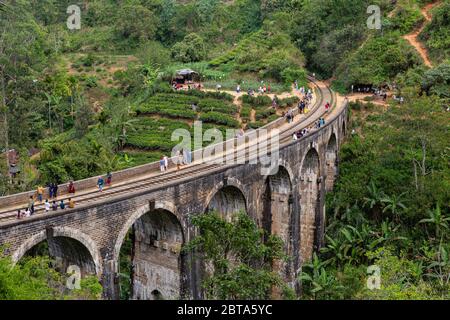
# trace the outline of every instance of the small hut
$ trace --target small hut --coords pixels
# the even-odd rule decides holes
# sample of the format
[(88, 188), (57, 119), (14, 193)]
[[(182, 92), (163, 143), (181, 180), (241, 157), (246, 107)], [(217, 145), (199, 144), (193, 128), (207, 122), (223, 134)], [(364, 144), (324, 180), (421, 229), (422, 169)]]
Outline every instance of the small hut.
[(191, 83), (195, 82), (199, 80), (199, 73), (190, 69), (182, 69), (177, 71), (176, 72), (175, 77), (174, 77), (172, 82), (174, 82), (178, 84), (184, 84)]

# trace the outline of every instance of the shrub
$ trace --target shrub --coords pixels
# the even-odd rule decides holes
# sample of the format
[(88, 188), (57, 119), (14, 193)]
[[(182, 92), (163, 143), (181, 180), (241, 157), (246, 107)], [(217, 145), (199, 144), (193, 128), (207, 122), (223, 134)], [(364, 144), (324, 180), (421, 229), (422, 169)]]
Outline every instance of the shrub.
[(250, 122), (248, 125), (248, 127), (252, 129), (256, 129), (261, 127), (265, 125), (262, 121), (256, 121), (254, 122)]
[(205, 122), (209, 122), (226, 125), (230, 127), (235, 127), (236, 129), (239, 125), (238, 121), (236, 120), (232, 117), (221, 113), (216, 112), (212, 111), (214, 112), (209, 112), (205, 113), (200, 116), (200, 120), (204, 121)]
[(261, 120), (266, 118), (274, 114), (275, 114), (275, 109), (271, 108), (267, 108), (269, 109), (261, 110), (256, 110), (256, 114), (255, 116), (256, 120)]
[(172, 57), (176, 60), (183, 62), (192, 62), (199, 61), (204, 59), (206, 55), (206, 51), (204, 41), (200, 36), (194, 33), (186, 35), (183, 41), (176, 43), (172, 48)]
[(244, 95), (239, 98), (241, 99), (243, 103), (249, 104), (256, 107), (261, 106), (267, 106), (271, 104), (272, 102), (271, 98), (263, 95), (255, 96)]

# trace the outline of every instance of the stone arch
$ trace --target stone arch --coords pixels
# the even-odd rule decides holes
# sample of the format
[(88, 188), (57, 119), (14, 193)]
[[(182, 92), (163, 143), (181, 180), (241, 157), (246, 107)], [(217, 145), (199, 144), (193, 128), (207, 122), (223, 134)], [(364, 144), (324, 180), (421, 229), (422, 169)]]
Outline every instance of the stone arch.
[(95, 242), (86, 234), (76, 229), (68, 227), (53, 227), (53, 228), (39, 232), (26, 241), (13, 253), (12, 257), (13, 263), (17, 263), (25, 254), (42, 242), (47, 241), (49, 246), (50, 255), (59, 260), (59, 266), (64, 272), (70, 264), (78, 265), (81, 269), (82, 275), (91, 274), (101, 275), (102, 271), (102, 265), (100, 257), (100, 253)]
[(321, 175), (319, 154), (315, 148), (310, 148), (306, 154), (302, 162), (300, 172), (299, 192), (300, 202), (300, 237), (299, 241), (300, 245), (300, 257), (302, 263), (309, 260), (316, 245), (316, 229), (319, 222), (320, 202), (320, 179)]
[(41, 231), (25, 241), (21, 244), (17, 250), (15, 250), (11, 257), (13, 264), (16, 264), (29, 250), (37, 245), (42, 242), (46, 240), (46, 231)]
[[(263, 198), (263, 213), (262, 222), (263, 228), (268, 234), (277, 235), (283, 240), (285, 253), (289, 256), (292, 256), (292, 247), (291, 238), (293, 231), (291, 227), (293, 219), (293, 188), (292, 177), (285, 166), (279, 166), (278, 171), (275, 175), (266, 176), (265, 180)], [(273, 266), (275, 271), (279, 272), (287, 281), (290, 281), (290, 264), (278, 259)]]
[(142, 206), (128, 219), (121, 231), (115, 246), (115, 261), (118, 261), (122, 244), (128, 231), (132, 229), (132, 244), (131, 257), (132, 261), (131, 280), (131, 298), (139, 300), (170, 299), (180, 298), (182, 291), (182, 284), (184, 273), (184, 259), (181, 253), (181, 248), (185, 240), (182, 224), (178, 213), (172, 203), (164, 201), (156, 201), (154, 207), (147, 205)]
[(294, 174), (294, 170), (293, 170), (288, 162), (282, 158), (280, 158), (279, 161), (279, 168), (284, 168), (282, 169), (286, 170), (289, 175), (290, 180), (292, 185), (295, 185), (296, 183), (296, 175)]
[(326, 191), (332, 191), (334, 183), (337, 172), (338, 148), (337, 140), (336, 136), (334, 132), (332, 132), (327, 144), (325, 152), (325, 175), (326, 173), (325, 187)]
[(300, 176), (302, 179), (302, 175), (306, 173), (312, 166), (312, 165), (316, 166), (316, 163), (319, 168), (320, 171), (320, 157), (317, 148), (313, 147), (311, 147), (302, 159), (300, 169)]
[[(127, 220), (119, 232), (117, 239), (114, 246), (114, 251), (113, 255), (114, 261), (117, 261), (123, 242), (128, 232), (132, 227), (135, 222), (141, 217), (146, 214), (150, 211), (150, 206), (147, 202), (147, 204), (143, 205), (136, 210)], [(155, 201), (155, 209), (163, 209), (175, 215), (182, 227), (182, 217), (173, 203), (168, 201)], [(183, 231), (183, 241), (185, 240)]]
[(230, 219), (234, 213), (241, 211), (248, 213), (248, 207), (247, 198), (243, 190), (242, 184), (236, 179), (228, 178), (225, 184), (222, 180), (214, 189), (208, 196), (206, 201), (205, 212), (216, 211), (228, 219)]
[[(216, 184), (206, 197), (203, 211), (206, 212), (208, 208), (208, 206), (215, 195), (223, 188), (227, 186), (231, 186), (236, 188), (240, 190), (247, 202), (247, 196), (244, 192), (245, 188), (240, 180), (234, 177), (227, 177), (227, 178), (223, 180)], [(246, 201), (246, 208), (248, 208), (248, 204)]]

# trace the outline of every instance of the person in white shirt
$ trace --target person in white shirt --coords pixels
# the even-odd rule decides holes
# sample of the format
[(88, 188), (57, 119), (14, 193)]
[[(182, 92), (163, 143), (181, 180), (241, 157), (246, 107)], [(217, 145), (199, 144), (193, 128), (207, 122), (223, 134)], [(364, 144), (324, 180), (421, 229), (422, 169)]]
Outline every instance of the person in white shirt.
[(46, 199), (45, 206), (45, 212), (48, 212), (50, 209), (50, 204), (48, 200), (49, 199)]
[(27, 208), (24, 215), (26, 217), (30, 217), (31, 213), (30, 209), (28, 208)]
[(165, 169), (167, 172), (168, 168), (168, 158), (169, 157), (165, 156), (164, 157), (163, 156)]

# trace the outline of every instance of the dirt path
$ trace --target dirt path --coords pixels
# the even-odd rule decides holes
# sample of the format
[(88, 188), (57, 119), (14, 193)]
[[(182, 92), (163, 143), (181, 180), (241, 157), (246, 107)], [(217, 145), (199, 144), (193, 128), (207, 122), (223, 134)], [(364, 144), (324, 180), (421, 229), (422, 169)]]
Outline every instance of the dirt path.
[(423, 30), (427, 24), (431, 21), (431, 17), (430, 10), (436, 5), (440, 4), (440, 0), (436, 2), (430, 3), (424, 6), (421, 10), (422, 15), (424, 16), (425, 20), (419, 28), (412, 32), (402, 37), (407, 40), (418, 52), (422, 58), (426, 66), (431, 67), (433, 66), (429, 58), (427, 50), (423, 44), (418, 40), (418, 36)]
[[(276, 94), (279, 99), (289, 98), (288, 97), (296, 96), (301, 97), (301, 95), (299, 91), (294, 89), (294, 87), (292, 87), (292, 91), (290, 92), (283, 92), (279, 94), (271, 93), (266, 93), (262, 94), (258, 93), (255, 92), (255, 96), (264, 95), (270, 97), (272, 100)], [(241, 99), (240, 101), (239, 98), (240, 97), (247, 94), (247, 92), (243, 91), (242, 90), (239, 94), (235, 91), (227, 90), (220, 90), (220, 92), (223, 92), (231, 95), (235, 98), (234, 99), (233, 103), (237, 105), (242, 105)], [(217, 90), (215, 89), (208, 89), (204, 88), (206, 89), (202, 89), (202, 91), (209, 92), (217, 92)]]
[[(233, 104), (237, 105), (239, 108), (236, 118), (242, 126), (242, 120), (240, 116), (242, 105), (242, 100), (238, 99), (242, 96), (248, 93), (242, 90), (239, 94), (235, 91), (227, 90), (220, 90), (220, 92), (228, 93), (234, 97)], [(270, 93), (266, 93), (262, 94), (258, 93), (255, 93), (255, 96), (264, 95), (269, 97), (273, 99), (275, 95), (280, 99), (296, 96), (302, 98), (300, 91), (295, 89), (293, 84), (291, 92), (283, 92), (278, 94)], [(249, 119), (251, 123), (256, 121), (256, 111), (252, 107)], [(202, 91), (209, 92), (218, 92), (214, 89), (209, 89), (203, 88)], [(277, 113), (281, 117), (281, 110), (278, 110)]]

